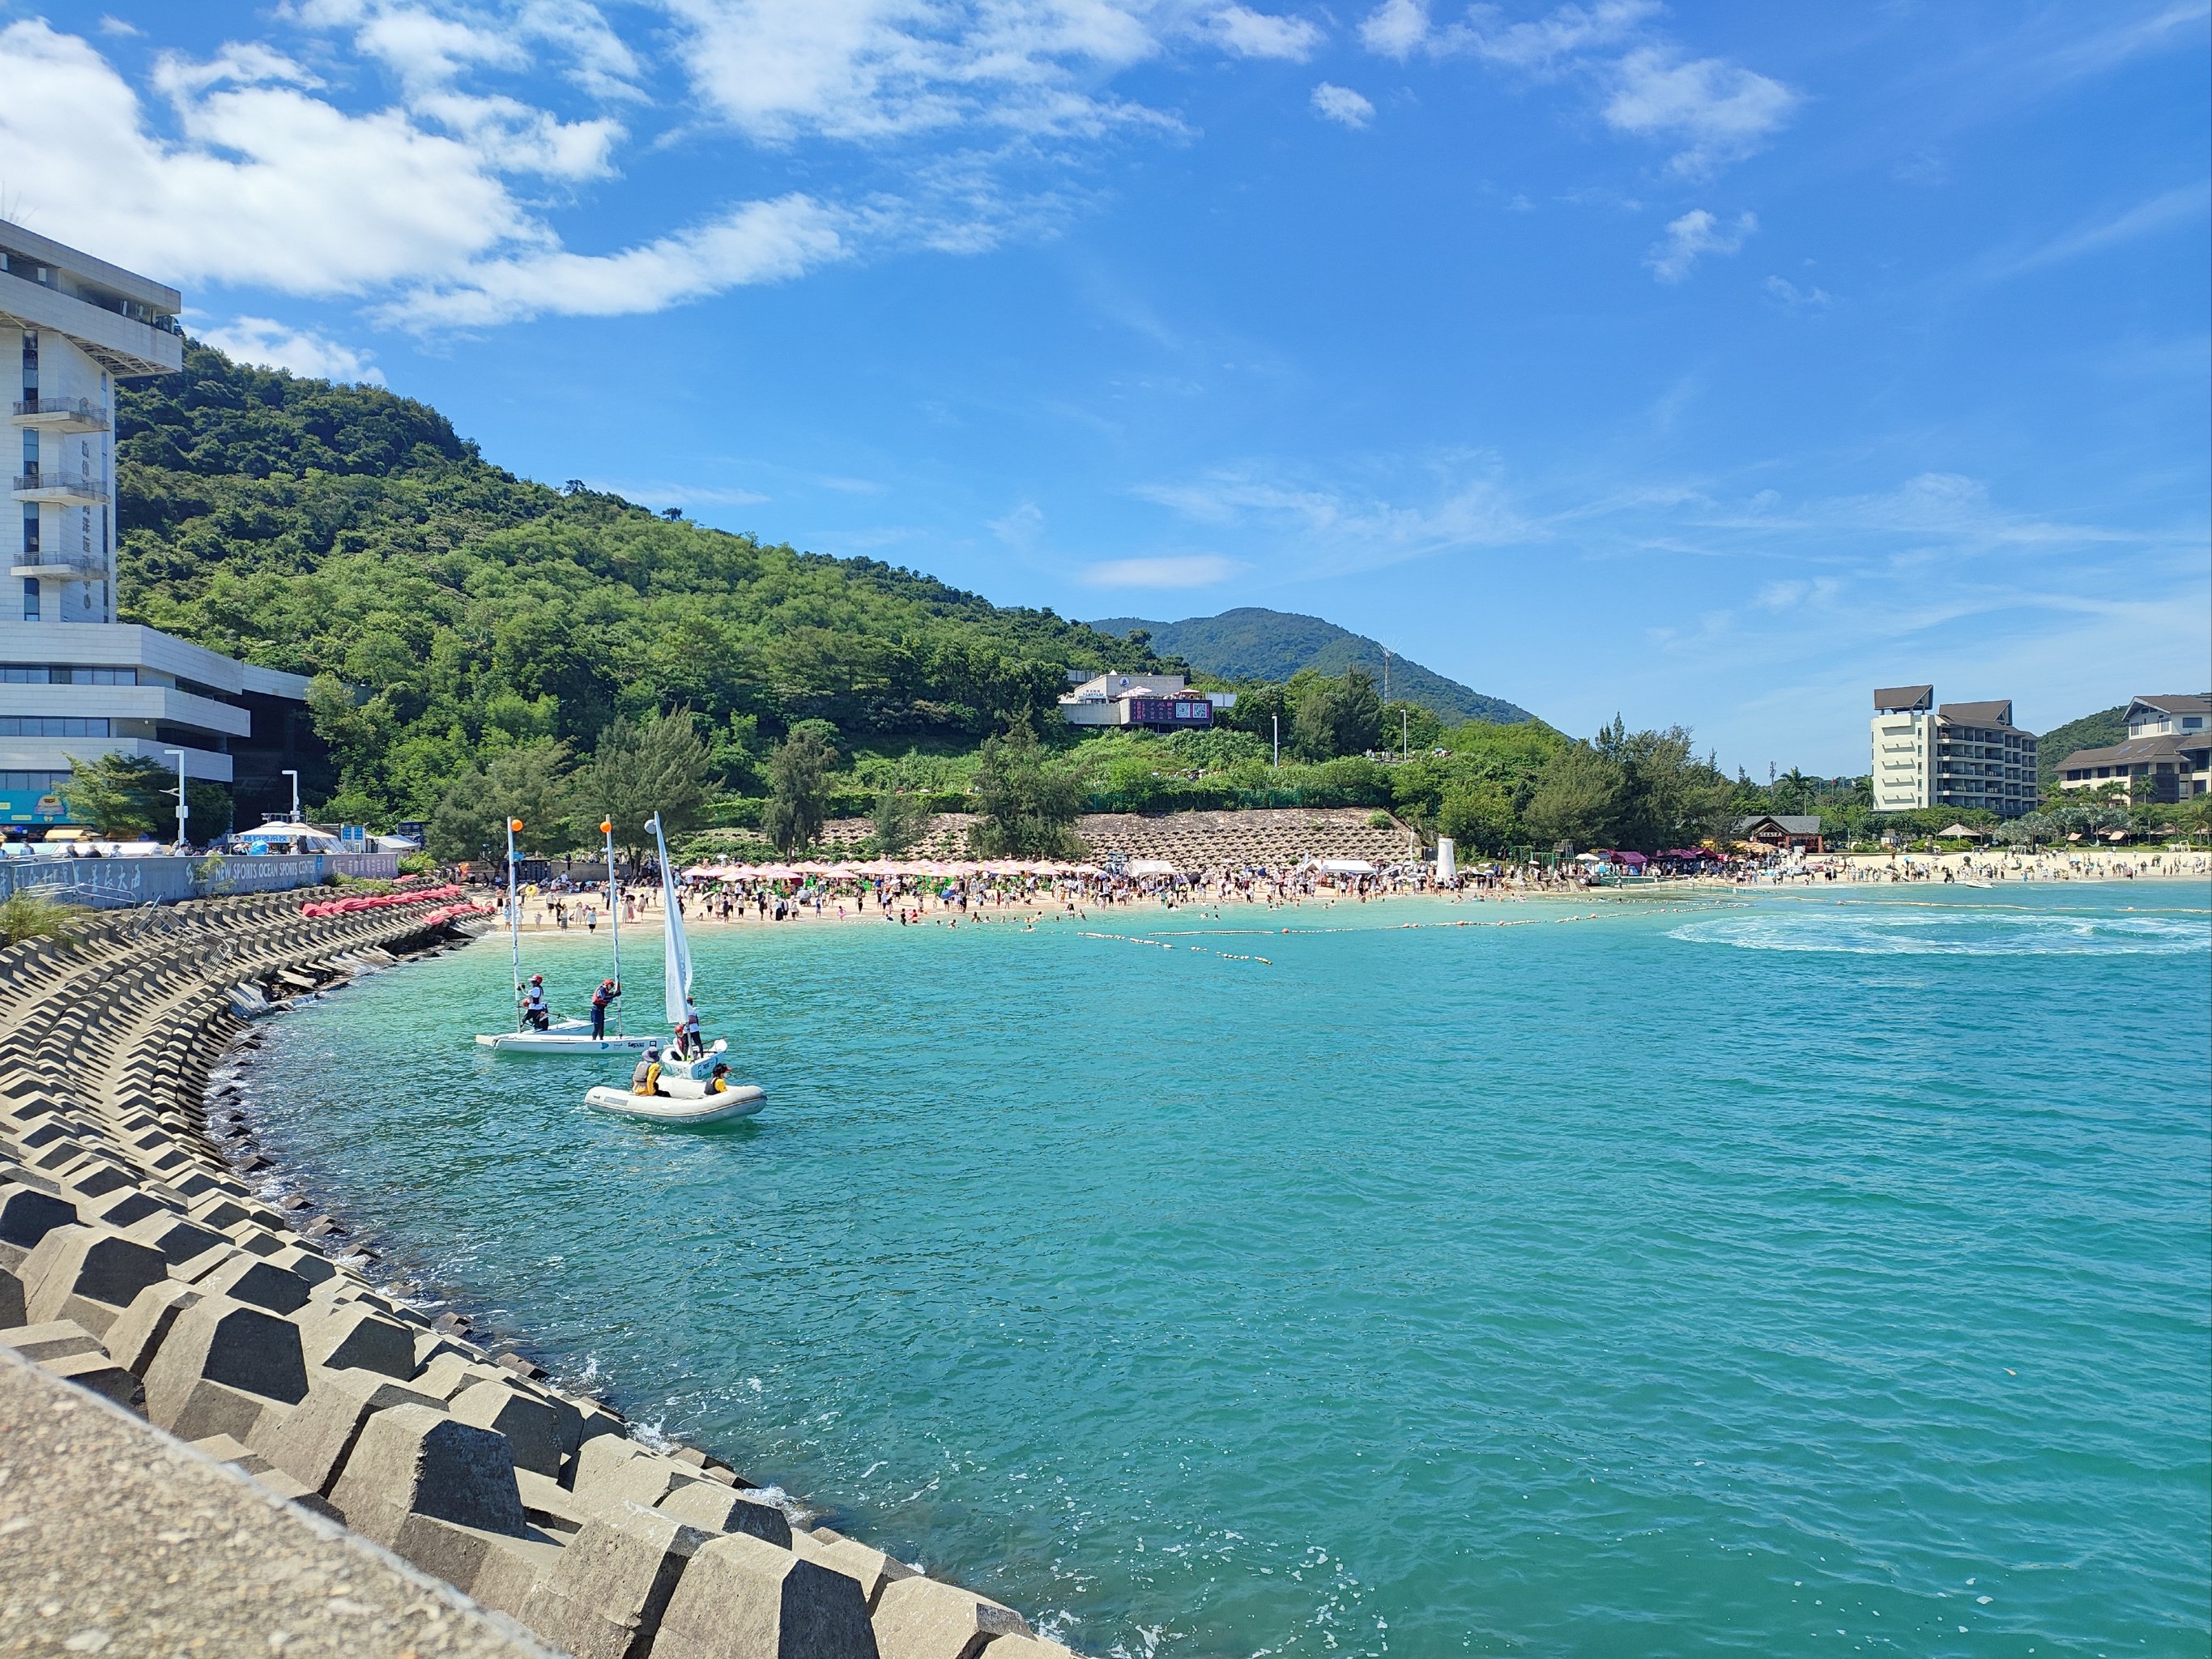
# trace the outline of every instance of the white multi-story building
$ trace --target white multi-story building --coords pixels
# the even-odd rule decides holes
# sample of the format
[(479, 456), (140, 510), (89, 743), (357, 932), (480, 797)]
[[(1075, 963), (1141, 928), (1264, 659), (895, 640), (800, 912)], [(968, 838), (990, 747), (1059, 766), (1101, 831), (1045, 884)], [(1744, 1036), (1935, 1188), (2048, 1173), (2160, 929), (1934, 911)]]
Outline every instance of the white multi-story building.
[(1178, 673), (1106, 672), (1085, 676), (1071, 670), (1072, 690), (1057, 700), (1062, 717), (1068, 724), (1093, 726), (1133, 726), (1164, 731), (1208, 729), (1216, 709), (1235, 706), (1236, 693), (1188, 690), (1187, 676)]
[(2136, 696), (2126, 710), (2127, 740), (2114, 746), (2072, 752), (2060, 763), (2059, 781), (2063, 790), (2094, 790), (2113, 787), (2131, 803), (2168, 802), (2212, 793), (2212, 693)]
[(1872, 788), (1875, 811), (1884, 812), (1930, 808), (1984, 809), (2005, 817), (2021, 817), (2038, 805), (2037, 737), (2014, 726), (2009, 699), (1936, 706), (1932, 684), (1877, 689), (1871, 731)]
[(181, 750), (189, 776), (237, 787), (273, 805), (281, 770), (312, 738), (304, 729), (305, 678), (244, 664), (151, 629), (117, 622), (116, 382), (174, 372), (184, 362), (178, 292), (2, 220), (0, 223), (0, 406), (7, 408), (10, 508), (0, 516), (0, 562), (8, 571), (0, 595), (0, 823), (50, 823), (65, 817), (58, 792), (76, 758), (120, 752), (172, 765)]

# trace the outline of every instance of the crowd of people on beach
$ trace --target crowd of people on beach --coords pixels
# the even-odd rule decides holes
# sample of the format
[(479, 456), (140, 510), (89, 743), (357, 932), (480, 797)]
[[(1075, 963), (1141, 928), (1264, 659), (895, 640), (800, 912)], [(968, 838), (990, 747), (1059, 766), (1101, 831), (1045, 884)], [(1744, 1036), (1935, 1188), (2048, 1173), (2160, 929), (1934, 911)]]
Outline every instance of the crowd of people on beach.
[[(698, 867), (679, 873), (676, 900), (687, 923), (884, 921), (903, 926), (1056, 915), (1076, 917), (1120, 907), (1251, 904), (1273, 908), (1315, 902), (1362, 902), (1413, 895), (1480, 901), (1586, 893), (1618, 886), (1734, 889), (1826, 884), (1960, 884), (2212, 876), (2212, 854), (2191, 849), (2136, 849), (1994, 850), (1946, 854), (1819, 854), (1729, 864), (1683, 874), (1643, 875), (1624, 884), (1611, 868), (1565, 860), (1469, 865), (1443, 880), (1427, 861), (1333, 868), (1326, 861), (1190, 872), (1091, 866), (940, 864), (924, 871), (887, 875), (833, 865), (802, 871), (782, 866), (762, 874), (729, 865)], [(521, 888), (522, 927), (596, 934), (609, 917), (608, 885), (578, 871)], [(626, 876), (618, 891), (624, 926), (656, 916), (660, 901), (657, 871)]]

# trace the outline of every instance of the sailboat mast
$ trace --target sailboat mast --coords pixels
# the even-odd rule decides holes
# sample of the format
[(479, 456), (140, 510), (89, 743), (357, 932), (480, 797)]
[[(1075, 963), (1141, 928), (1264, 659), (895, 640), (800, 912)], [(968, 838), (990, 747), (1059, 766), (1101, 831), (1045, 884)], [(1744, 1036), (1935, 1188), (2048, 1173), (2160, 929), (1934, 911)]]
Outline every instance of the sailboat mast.
[(621, 997), (621, 972), (619, 937), (620, 902), (611, 817), (603, 820), (601, 827), (605, 838), (610, 919), (611, 926), (614, 975), (618, 994), (616, 1001), (617, 1036), (623, 1034)]
[(516, 884), (516, 854), (514, 836), (520, 824), (520, 820), (509, 817), (507, 821), (507, 907), (511, 948), (511, 966), (517, 1031), (524, 1028), (520, 971), (519, 914)]

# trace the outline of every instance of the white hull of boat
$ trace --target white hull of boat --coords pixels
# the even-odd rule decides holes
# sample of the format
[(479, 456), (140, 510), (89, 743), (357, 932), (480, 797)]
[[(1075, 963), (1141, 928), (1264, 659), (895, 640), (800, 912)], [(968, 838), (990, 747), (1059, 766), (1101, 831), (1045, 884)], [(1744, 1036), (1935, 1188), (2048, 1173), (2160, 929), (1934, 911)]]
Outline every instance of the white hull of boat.
[(722, 1092), (708, 1094), (640, 1096), (623, 1089), (605, 1086), (592, 1088), (584, 1098), (593, 1108), (642, 1120), (680, 1125), (708, 1124), (754, 1115), (765, 1104), (765, 1091), (757, 1085), (738, 1085)]
[(586, 1024), (573, 1029), (556, 1028), (543, 1032), (532, 1030), (476, 1036), (477, 1045), (501, 1053), (586, 1054), (641, 1051), (656, 1040), (649, 1036), (612, 1036), (593, 1038)]

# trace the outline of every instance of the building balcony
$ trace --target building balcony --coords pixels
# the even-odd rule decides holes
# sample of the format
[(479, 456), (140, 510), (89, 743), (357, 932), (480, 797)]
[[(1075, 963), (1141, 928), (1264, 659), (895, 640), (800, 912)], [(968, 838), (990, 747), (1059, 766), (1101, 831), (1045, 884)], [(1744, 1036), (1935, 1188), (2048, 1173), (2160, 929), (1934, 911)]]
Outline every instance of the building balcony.
[(110, 423), (103, 409), (88, 399), (27, 398), (14, 402), (11, 413), (15, 424), (69, 433), (106, 431)]
[(104, 562), (98, 555), (33, 552), (18, 555), (9, 567), (10, 576), (64, 581), (106, 580), (107, 574)]
[(91, 479), (81, 477), (72, 479), (58, 473), (35, 472), (14, 476), (11, 485), (12, 493), (18, 501), (54, 505), (98, 506), (106, 503), (110, 496), (103, 486)]

